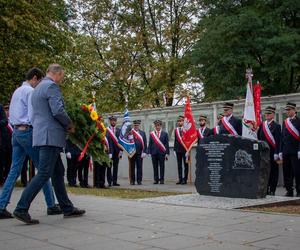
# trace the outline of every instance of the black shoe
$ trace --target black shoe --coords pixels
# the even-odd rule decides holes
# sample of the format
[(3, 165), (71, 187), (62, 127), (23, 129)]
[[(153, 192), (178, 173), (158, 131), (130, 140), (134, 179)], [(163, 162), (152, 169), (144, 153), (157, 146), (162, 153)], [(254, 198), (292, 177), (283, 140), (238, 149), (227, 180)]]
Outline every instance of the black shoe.
[(138, 185), (142, 185), (142, 182), (137, 182)]
[(187, 181), (186, 180), (182, 181), (181, 185), (182, 184), (183, 185), (187, 184)]
[(72, 187), (78, 187), (78, 185), (74, 184), (70, 184), (67, 186)]
[(14, 218), (10, 212), (5, 209), (0, 209), (0, 219), (7, 219)]
[(271, 196), (275, 196), (275, 192), (270, 191), (269, 194)]
[(130, 185), (135, 185), (135, 183), (133, 182), (131, 182)]
[(293, 197), (294, 195), (293, 196), (293, 191), (287, 191), (285, 195), (287, 197)]
[(104, 185), (99, 185), (97, 186), (95, 187), (97, 188), (102, 189), (106, 189), (108, 188)]
[(160, 181), (160, 184), (164, 184), (164, 181)]
[(39, 220), (33, 219), (31, 217), (28, 212), (23, 213), (16, 211), (14, 211), (13, 214), (15, 218), (27, 224), (28, 225), (30, 225), (39, 224)]
[(297, 192), (296, 197), (300, 197), (300, 192)]
[(182, 181), (179, 181), (175, 184), (178, 185), (182, 184)]
[(81, 210), (77, 208), (74, 208), (74, 210), (72, 212), (64, 214), (64, 218), (68, 218), (79, 217), (83, 215), (84, 213), (85, 215), (85, 210)]
[(61, 214), (63, 213), (59, 205), (58, 204), (54, 204), (56, 205), (50, 208), (47, 208), (47, 215), (56, 215)]
[(113, 183), (113, 186), (119, 186), (121, 185), (117, 183)]
[(158, 181), (154, 181), (153, 185), (154, 184), (158, 184)]

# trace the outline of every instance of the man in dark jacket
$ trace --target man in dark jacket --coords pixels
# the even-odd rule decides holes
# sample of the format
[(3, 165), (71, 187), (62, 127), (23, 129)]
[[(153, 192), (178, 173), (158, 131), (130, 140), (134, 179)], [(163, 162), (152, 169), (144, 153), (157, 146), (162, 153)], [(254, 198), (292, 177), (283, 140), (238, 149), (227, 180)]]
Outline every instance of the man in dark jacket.
[(206, 126), (207, 120), (207, 116), (203, 115), (200, 115), (199, 117), (199, 121), (200, 127), (197, 131), (198, 137), (198, 146), (200, 141), (200, 140), (211, 135), (211, 130)]
[[(186, 150), (182, 140), (182, 132), (184, 120), (184, 116), (179, 116), (177, 122), (177, 128), (175, 128), (174, 133), (175, 137), (174, 144), (174, 153), (176, 157), (177, 161), (178, 171), (178, 180), (177, 185), (182, 184), (187, 184), (188, 173), (189, 169), (187, 161), (186, 152)], [(184, 177), (182, 172), (183, 168), (182, 167), (182, 163), (184, 166)]]
[(142, 184), (143, 163), (143, 159), (146, 155), (147, 149), (147, 141), (145, 132), (140, 129), (141, 120), (134, 120), (133, 123), (134, 127), (133, 127), (132, 131), (134, 138), (135, 145), (136, 151), (134, 155), (130, 160), (130, 167), (131, 169), (130, 174), (131, 172), (130, 183), (131, 185), (135, 185), (135, 181), (136, 179), (138, 185)]
[(233, 110), (234, 104), (232, 103), (225, 103), (223, 106), (224, 116), (221, 120), (220, 125), (220, 134), (243, 135), (242, 134), (242, 121), (239, 119), (233, 116)]
[(300, 120), (297, 116), (296, 109), (296, 104), (288, 102), (285, 109), (286, 111), (287, 117), (282, 126), (282, 139), (281, 148), (279, 156), (283, 161), (283, 168), (284, 184), (287, 191), (286, 196), (291, 197), (293, 196), (293, 183), (295, 178), (297, 197), (300, 197)]
[(155, 120), (154, 122), (155, 130), (150, 133), (149, 141), (148, 152), (151, 155), (154, 173), (154, 184), (158, 184), (160, 181), (160, 184), (164, 184), (165, 162), (165, 160), (169, 160), (168, 159), (167, 155), (169, 155), (169, 142), (168, 133), (162, 130), (162, 121), (160, 120)]
[(262, 123), (258, 131), (258, 139), (261, 140), (265, 141), (268, 143), (270, 150), (270, 172), (268, 184), (268, 191), (267, 191), (269, 195), (275, 195), (275, 193), (278, 181), (279, 169), (277, 161), (279, 160), (279, 155), (281, 135), (281, 126), (277, 123), (274, 121), (275, 113), (276, 108), (269, 106), (268, 106), (265, 111), (265, 116), (266, 120)]
[(111, 126), (107, 127), (107, 132), (106, 136), (109, 144), (109, 157), (112, 161), (111, 166), (110, 168), (107, 168), (107, 179), (109, 186), (113, 185), (114, 186), (121, 186), (117, 182), (118, 175), (118, 171), (119, 159), (122, 158), (122, 152), (119, 146), (118, 145), (118, 138), (120, 134), (120, 129), (116, 127), (117, 119), (118, 118), (114, 116), (110, 116), (109, 119), (110, 125)]

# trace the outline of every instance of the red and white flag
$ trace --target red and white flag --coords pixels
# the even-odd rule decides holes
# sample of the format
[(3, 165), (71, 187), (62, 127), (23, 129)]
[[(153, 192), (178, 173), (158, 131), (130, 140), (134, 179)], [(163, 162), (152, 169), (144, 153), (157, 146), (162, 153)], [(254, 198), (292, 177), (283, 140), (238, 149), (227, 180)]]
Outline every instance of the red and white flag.
[(257, 136), (256, 129), (256, 127), (257, 129), (255, 112), (253, 95), (252, 82), (252, 69), (248, 70), (247, 71), (246, 77), (248, 78), (247, 89), (245, 104), (244, 111), (244, 116), (242, 122), (242, 136), (246, 138), (257, 140)]
[(184, 146), (187, 152), (188, 153), (191, 149), (193, 145), (197, 140), (197, 131), (191, 108), (189, 96), (187, 99), (184, 114), (184, 122), (182, 134), (182, 140), (184, 144)]

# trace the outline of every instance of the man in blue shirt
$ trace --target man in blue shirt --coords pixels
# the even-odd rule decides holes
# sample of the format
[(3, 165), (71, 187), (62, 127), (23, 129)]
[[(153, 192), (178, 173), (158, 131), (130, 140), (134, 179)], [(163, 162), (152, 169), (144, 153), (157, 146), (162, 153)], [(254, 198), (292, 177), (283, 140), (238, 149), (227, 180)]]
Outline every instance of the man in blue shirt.
[[(32, 147), (32, 137), (31, 112), (32, 110), (30, 100), (31, 95), (34, 87), (38, 85), (44, 75), (40, 69), (36, 68), (31, 68), (26, 75), (26, 81), (18, 88), (14, 92), (11, 100), (9, 112), (10, 116), (10, 122), (13, 126), (12, 143), (13, 151), (11, 168), (7, 178), (4, 184), (0, 198), (0, 219), (12, 218), (11, 213), (6, 210), (6, 208), (10, 200), (11, 195), (17, 179), (20, 175), (25, 157), (29, 155), (35, 166), (38, 166), (38, 153), (37, 149)], [(46, 203), (48, 208), (47, 211), (48, 215), (57, 214), (62, 213), (61, 209), (56, 205), (52, 187), (49, 180), (43, 187)]]

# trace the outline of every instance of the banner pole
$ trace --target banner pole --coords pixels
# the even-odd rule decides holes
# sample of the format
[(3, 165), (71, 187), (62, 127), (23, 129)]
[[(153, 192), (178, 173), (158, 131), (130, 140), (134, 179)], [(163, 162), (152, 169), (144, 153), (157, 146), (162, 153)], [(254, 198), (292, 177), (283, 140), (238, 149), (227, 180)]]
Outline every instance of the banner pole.
[(188, 162), (188, 166), (189, 170), (188, 179), (189, 184), (192, 184), (192, 158), (191, 160), (192, 156), (191, 151), (190, 149), (189, 155), (188, 158), (189, 156)]

